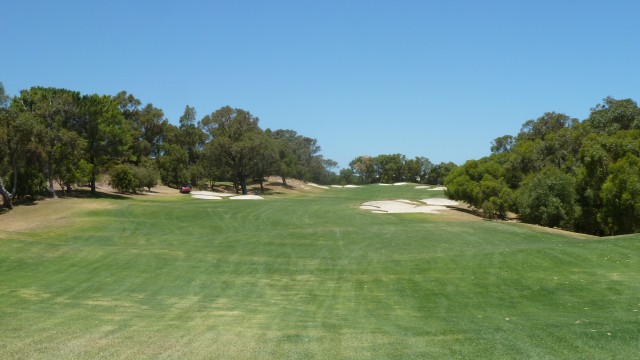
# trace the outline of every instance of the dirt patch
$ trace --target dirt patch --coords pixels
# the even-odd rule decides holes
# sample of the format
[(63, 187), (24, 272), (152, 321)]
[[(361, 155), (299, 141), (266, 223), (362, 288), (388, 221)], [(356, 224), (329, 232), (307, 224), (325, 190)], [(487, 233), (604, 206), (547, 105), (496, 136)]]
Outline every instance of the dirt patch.
[(51, 229), (58, 229), (67, 227), (77, 221), (75, 214), (83, 212), (87, 210), (112, 208), (114, 204), (96, 199), (62, 198), (52, 199), (41, 200), (28, 205), (23, 205), (17, 206), (12, 210), (0, 215), (0, 237), (2, 237), (2, 232), (15, 232), (36, 231), (48, 228)]
[(585, 234), (557, 228), (551, 228), (539, 225), (524, 223), (514, 220), (509, 220), (505, 222), (517, 223), (520, 226), (527, 227), (539, 232), (555, 234), (560, 234), (575, 238), (586, 239), (596, 239), (601, 238), (595, 235)]

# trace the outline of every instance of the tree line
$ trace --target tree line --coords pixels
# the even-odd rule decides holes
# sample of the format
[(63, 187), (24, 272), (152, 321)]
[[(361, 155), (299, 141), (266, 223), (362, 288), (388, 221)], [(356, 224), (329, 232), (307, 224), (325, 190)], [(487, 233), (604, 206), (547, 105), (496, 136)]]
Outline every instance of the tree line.
[(477, 160), (470, 160), (452, 172), (445, 180), (448, 196), (453, 199), (466, 201), (487, 218), (505, 218), (508, 212), (513, 212), (524, 222), (562, 228), (584, 233), (599, 235), (610, 235), (640, 232), (640, 110), (633, 99), (618, 100), (608, 97), (592, 109), (588, 118), (581, 121), (561, 113), (549, 112), (534, 120), (526, 121), (518, 134), (501, 136), (491, 142), (491, 155)]
[(6, 94), (0, 82), (0, 193), (5, 207), (11, 207), (11, 199), (41, 195), (56, 196), (55, 185), (68, 191), (78, 185), (89, 185), (91, 193), (96, 193), (96, 183), (101, 175), (110, 173), (112, 185), (120, 190), (134, 192), (145, 187), (152, 188), (159, 179), (168, 186), (177, 187), (182, 184), (209, 185), (217, 181), (232, 182), (238, 192), (247, 193), (249, 183), (254, 180), (262, 185), (265, 176), (279, 174), (285, 184), (287, 177), (322, 183), (336, 179), (332, 169), (338, 165), (334, 161), (323, 158), (318, 141), (288, 129), (260, 129), (259, 119), (246, 110), (225, 106), (198, 120), (195, 108), (187, 106), (177, 125), (170, 124), (162, 110), (149, 103), (144, 105), (142, 101), (124, 91), (114, 95), (83, 94), (68, 89), (36, 87), (20, 91), (19, 95), (12, 97)]
[(443, 162), (439, 164), (433, 164), (428, 158), (420, 156), (411, 159), (401, 154), (381, 154), (377, 156), (367, 156), (369, 155), (358, 156), (349, 163), (349, 168), (345, 168), (341, 170), (339, 175), (342, 183), (349, 184), (395, 183), (396, 182), (409, 182), (431, 184), (435, 185), (439, 184), (443, 184), (445, 177), (458, 166), (451, 162)]

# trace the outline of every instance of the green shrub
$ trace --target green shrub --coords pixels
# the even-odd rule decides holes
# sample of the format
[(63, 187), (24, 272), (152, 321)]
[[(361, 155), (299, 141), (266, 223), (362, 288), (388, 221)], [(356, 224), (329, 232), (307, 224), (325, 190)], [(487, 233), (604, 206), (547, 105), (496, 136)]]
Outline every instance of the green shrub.
[(576, 196), (573, 178), (556, 168), (546, 168), (540, 172), (530, 176), (524, 181), (522, 186), (517, 193), (517, 205), (520, 216), (523, 221), (550, 227), (556, 227), (573, 228), (573, 224), (576, 212)]
[(110, 174), (111, 178), (109, 184), (118, 191), (122, 193), (136, 193), (139, 188), (139, 184), (138, 180), (134, 174), (133, 167), (128, 165), (118, 165), (111, 170)]

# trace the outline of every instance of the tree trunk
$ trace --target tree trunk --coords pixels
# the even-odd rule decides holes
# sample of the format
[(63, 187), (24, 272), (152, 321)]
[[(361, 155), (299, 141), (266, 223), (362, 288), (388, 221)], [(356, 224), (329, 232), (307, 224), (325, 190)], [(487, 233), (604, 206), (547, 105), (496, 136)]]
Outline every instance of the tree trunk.
[(264, 184), (264, 178), (262, 177), (260, 177), (260, 185), (261, 193), (264, 193), (265, 190), (264, 189), (263, 182)]
[(0, 177), (0, 195), (2, 196), (3, 200), (3, 206), (9, 209), (12, 209), (13, 207), (11, 203), (11, 195), (5, 190), (3, 181)]
[(92, 155), (90, 161), (91, 165), (91, 169), (90, 188), (90, 192), (92, 195), (96, 195), (96, 179), (97, 175), (96, 172), (95, 159)]
[(240, 184), (242, 192), (242, 195), (246, 195), (248, 193), (247, 188), (247, 182), (245, 177), (241, 177), (240, 180)]
[(52, 199), (57, 197), (54, 190), (54, 184), (53, 163), (53, 158), (54, 156), (53, 151), (50, 151), (48, 158), (48, 165), (47, 163), (48, 171), (48, 188), (46, 189)]
[(17, 164), (16, 155), (12, 155), (12, 164), (13, 178), (12, 189), (10, 193), (14, 198), (16, 196), (17, 186), (18, 175), (17, 168)]
[(282, 178), (282, 183), (285, 187), (287, 185), (286, 180), (286, 179), (283, 175)]

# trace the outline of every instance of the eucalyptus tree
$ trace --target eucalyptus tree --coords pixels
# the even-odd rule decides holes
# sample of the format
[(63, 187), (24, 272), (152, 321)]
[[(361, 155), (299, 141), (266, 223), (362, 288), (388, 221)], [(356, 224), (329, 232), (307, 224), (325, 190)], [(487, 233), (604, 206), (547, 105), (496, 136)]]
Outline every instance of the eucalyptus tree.
[(117, 101), (113, 98), (105, 95), (101, 96), (95, 94), (82, 96), (80, 102), (77, 132), (82, 135), (86, 142), (85, 155), (88, 162), (91, 166), (90, 181), (91, 194), (95, 194), (96, 190), (96, 180), (97, 176), (108, 163), (121, 159), (131, 142), (131, 135), (127, 130), (122, 113), (119, 109)]
[(426, 182), (427, 184), (436, 185), (440, 185), (444, 184), (444, 179), (454, 170), (458, 167), (455, 163), (451, 162), (441, 162), (441, 163), (433, 165), (427, 175)]
[(321, 150), (316, 139), (300, 135), (296, 131), (288, 129), (280, 129), (273, 131), (268, 130), (266, 132), (274, 139), (279, 142), (279, 146), (278, 155), (280, 160), (278, 172), (285, 185), (287, 178), (297, 178), (308, 181), (312, 180), (314, 173), (318, 173), (314, 169), (320, 162), (321, 158), (319, 154)]
[(621, 130), (640, 129), (640, 109), (635, 101), (630, 99), (617, 100), (611, 97), (608, 97), (603, 100), (603, 103), (599, 104), (592, 108), (589, 117), (583, 122), (600, 133), (605, 134), (612, 134)]
[(33, 142), (43, 177), (48, 180), (45, 188), (51, 197), (55, 197), (54, 186), (54, 180), (56, 176), (56, 153), (61, 153), (55, 149), (65, 146), (65, 138), (68, 134), (69, 129), (77, 118), (77, 112), (80, 96), (78, 92), (62, 89), (54, 88), (32, 87), (31, 89), (21, 91), (19, 96), (13, 99), (13, 106), (16, 111), (26, 113), (34, 120), (34, 138), (38, 140)]
[[(7, 148), (6, 147), (7, 141), (9, 137), (7, 126), (10, 120), (9, 117), (9, 112), (8, 108), (10, 100), (9, 96), (5, 92), (4, 85), (0, 82), (0, 166), (3, 163)], [(11, 195), (5, 188), (3, 179), (4, 173), (3, 171), (0, 175), (0, 196), (2, 196), (3, 202), (3, 206), (10, 209), (12, 208), (11, 199)]]
[(352, 169), (355, 175), (360, 178), (362, 184), (370, 184), (376, 180), (376, 171), (373, 157), (365, 155), (359, 156), (352, 160), (349, 164), (350, 169)]
[(192, 183), (196, 186), (200, 178), (204, 176), (204, 170), (202, 167), (202, 159), (204, 147), (207, 139), (207, 135), (196, 120), (196, 111), (194, 107), (186, 106), (183, 114), (179, 120), (179, 142), (182, 147), (187, 153), (187, 165), (190, 181)]
[(404, 166), (404, 176), (406, 180), (420, 182), (425, 182), (433, 166), (433, 164), (428, 158), (424, 157), (416, 157), (413, 159), (406, 159)]
[(206, 116), (201, 121), (203, 128), (207, 130), (212, 139), (206, 146), (211, 158), (216, 159), (228, 170), (234, 182), (241, 190), (243, 195), (248, 193), (247, 180), (254, 175), (255, 163), (259, 161), (260, 143), (257, 138), (263, 134), (258, 124), (259, 120), (246, 110), (225, 106)]

